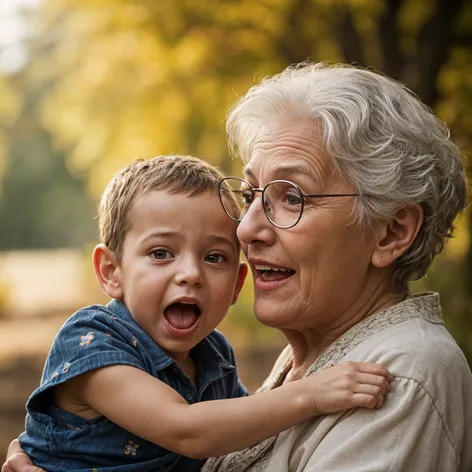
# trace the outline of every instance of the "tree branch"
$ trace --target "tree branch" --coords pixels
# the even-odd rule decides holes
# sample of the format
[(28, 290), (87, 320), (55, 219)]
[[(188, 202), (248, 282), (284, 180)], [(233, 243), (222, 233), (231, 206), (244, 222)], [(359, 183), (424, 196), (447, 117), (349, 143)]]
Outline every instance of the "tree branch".
[(442, 65), (446, 63), (449, 55), (450, 50), (455, 40), (454, 27), (454, 21), (464, 2), (463, 0), (436, 0), (436, 9), (435, 13), (422, 27), (418, 35), (418, 43), (417, 56), (415, 61), (418, 71), (418, 83), (416, 88), (421, 99), (432, 107), (437, 102), (439, 95), (436, 83), (437, 76)]
[(386, 8), (384, 13), (379, 20), (379, 26), (378, 33), (382, 57), (381, 56), (382, 63), (381, 70), (388, 75), (400, 81), (402, 71), (405, 61), (400, 51), (399, 46), (398, 16), (403, 0), (385, 0)]
[(345, 62), (352, 64), (355, 63), (359, 65), (366, 66), (366, 61), (363, 47), (361, 39), (355, 27), (351, 10), (346, 6), (341, 13), (341, 21), (338, 26), (334, 31), (334, 35), (338, 43), (344, 58)]

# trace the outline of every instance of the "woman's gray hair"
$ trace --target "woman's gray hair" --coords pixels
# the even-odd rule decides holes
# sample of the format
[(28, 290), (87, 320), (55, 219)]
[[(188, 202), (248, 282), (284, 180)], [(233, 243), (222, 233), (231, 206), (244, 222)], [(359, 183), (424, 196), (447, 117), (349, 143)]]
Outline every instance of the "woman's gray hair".
[(245, 162), (249, 162), (255, 142), (262, 127), (269, 122), (288, 117), (312, 120), (314, 129), (321, 129), (327, 151), (333, 158), (335, 169), (364, 197), (358, 198), (354, 210), (354, 222), (368, 227), (377, 219), (390, 220), (400, 208), (420, 203), (424, 213), (424, 222), (412, 246), (393, 265), (394, 282), (406, 287), (409, 280), (419, 279), (425, 274), (433, 259), (442, 249), (446, 238), (452, 237), (454, 218), (466, 207), (467, 193), (463, 162), (458, 148), (451, 140), (448, 128), (405, 86), (383, 75), (367, 70), (344, 65), (303, 63), (291, 67), (253, 87), (230, 109), (227, 120), (227, 132), (230, 151)]

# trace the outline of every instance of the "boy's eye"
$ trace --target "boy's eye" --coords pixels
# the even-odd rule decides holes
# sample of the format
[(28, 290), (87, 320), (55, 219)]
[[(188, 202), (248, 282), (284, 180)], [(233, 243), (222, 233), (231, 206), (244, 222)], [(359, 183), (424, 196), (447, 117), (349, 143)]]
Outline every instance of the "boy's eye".
[(205, 260), (208, 262), (213, 263), (221, 263), (226, 261), (226, 257), (222, 254), (217, 253), (213, 253), (206, 256)]
[(168, 250), (163, 248), (159, 248), (154, 250), (151, 252), (152, 257), (159, 260), (169, 259), (169, 258), (173, 257), (172, 253)]

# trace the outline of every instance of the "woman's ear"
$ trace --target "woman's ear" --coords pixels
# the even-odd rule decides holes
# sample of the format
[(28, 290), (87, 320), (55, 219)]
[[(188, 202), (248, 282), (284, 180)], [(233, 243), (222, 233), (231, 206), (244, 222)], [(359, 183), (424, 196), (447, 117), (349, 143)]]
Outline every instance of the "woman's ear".
[(248, 273), (248, 267), (246, 263), (241, 262), (239, 266), (238, 274), (235, 289), (232, 300), (231, 305), (235, 304), (238, 298), (240, 292), (244, 284), (244, 282)]
[(419, 204), (400, 209), (393, 218), (384, 224), (379, 234), (379, 239), (374, 249), (372, 256), (372, 264), (376, 267), (380, 268), (389, 266), (409, 249), (413, 243), (421, 227), (424, 218), (423, 211)]
[(104, 244), (98, 244), (93, 251), (93, 264), (97, 280), (102, 290), (110, 297), (116, 299), (123, 299), (123, 293), (118, 275), (119, 265), (115, 253), (112, 251)]

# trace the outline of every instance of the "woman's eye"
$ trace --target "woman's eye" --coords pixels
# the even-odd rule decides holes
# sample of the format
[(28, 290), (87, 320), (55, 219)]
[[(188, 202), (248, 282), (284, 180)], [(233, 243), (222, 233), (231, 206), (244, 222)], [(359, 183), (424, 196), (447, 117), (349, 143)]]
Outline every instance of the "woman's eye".
[(168, 259), (174, 256), (172, 254), (169, 250), (166, 249), (161, 248), (153, 250), (151, 254), (154, 259), (161, 260)]
[(285, 198), (286, 198), (286, 202), (290, 205), (301, 205), (302, 202), (300, 196), (297, 194), (287, 194)]
[(226, 258), (223, 254), (214, 253), (206, 256), (205, 260), (208, 262), (213, 263), (220, 263), (225, 262)]

